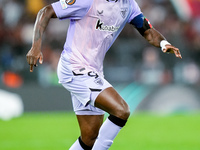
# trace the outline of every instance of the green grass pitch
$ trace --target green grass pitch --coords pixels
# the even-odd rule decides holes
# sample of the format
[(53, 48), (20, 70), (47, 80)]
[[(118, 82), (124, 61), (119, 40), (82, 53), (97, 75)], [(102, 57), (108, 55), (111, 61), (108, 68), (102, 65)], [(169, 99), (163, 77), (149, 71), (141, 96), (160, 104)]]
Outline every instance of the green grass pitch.
[[(124, 128), (120, 132), (116, 138), (110, 150), (200, 150), (200, 113), (196, 114), (180, 114), (161, 117), (155, 115), (145, 114), (136, 114), (132, 115)], [(61, 112), (56, 113), (25, 113), (22, 117), (14, 119), (10, 121), (0, 121), (0, 150), (68, 150), (69, 148), (77, 138), (79, 135), (79, 131), (78, 126), (75, 115), (73, 113)]]

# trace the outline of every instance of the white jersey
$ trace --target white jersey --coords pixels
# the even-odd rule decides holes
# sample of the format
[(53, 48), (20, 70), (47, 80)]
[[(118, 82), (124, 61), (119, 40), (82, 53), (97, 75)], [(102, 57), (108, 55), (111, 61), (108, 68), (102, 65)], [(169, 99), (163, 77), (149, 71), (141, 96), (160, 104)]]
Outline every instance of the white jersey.
[(117, 37), (124, 27), (126, 23), (128, 23), (138, 15), (141, 14), (141, 10), (135, 0), (73, 0), (59, 0), (61, 1), (52, 4), (54, 10), (58, 18), (63, 19), (70, 19), (70, 26), (69, 26), (66, 40), (62, 54), (61, 59), (62, 66), (61, 69), (62, 72), (66, 72), (66, 77), (59, 78), (60, 82), (66, 82), (67, 78), (67, 72), (84, 68), (86, 70), (98, 72), (98, 73), (103, 75), (103, 61), (106, 53), (109, 49)]

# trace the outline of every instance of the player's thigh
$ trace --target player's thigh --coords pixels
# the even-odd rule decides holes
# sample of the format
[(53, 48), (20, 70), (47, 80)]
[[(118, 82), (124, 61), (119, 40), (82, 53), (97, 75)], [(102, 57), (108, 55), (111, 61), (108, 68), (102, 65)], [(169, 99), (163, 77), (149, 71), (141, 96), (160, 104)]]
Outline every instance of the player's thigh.
[(101, 92), (97, 97), (95, 101), (95, 106), (109, 113), (122, 119), (127, 119), (129, 117), (130, 113), (128, 104), (124, 101), (124, 100), (117, 92), (113, 87), (109, 87)]
[(103, 122), (104, 115), (77, 115), (77, 117), (79, 125), (81, 132), (81, 137), (83, 141), (91, 140), (95, 140), (98, 135), (99, 130)]

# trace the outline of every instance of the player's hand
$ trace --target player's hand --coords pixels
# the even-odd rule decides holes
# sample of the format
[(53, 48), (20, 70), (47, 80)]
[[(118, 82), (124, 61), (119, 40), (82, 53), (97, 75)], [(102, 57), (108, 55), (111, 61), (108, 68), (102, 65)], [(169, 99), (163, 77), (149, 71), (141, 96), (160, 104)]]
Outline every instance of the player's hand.
[(166, 45), (165, 47), (167, 48), (163, 49), (163, 52), (166, 53), (170, 53), (175, 54), (176, 57), (182, 59), (181, 53), (180, 53), (179, 49), (171, 45)]
[(37, 62), (39, 58), (39, 63), (42, 64), (43, 62), (43, 55), (41, 51), (33, 48), (31, 48), (27, 54), (26, 56), (28, 64), (30, 65), (30, 72), (33, 72), (33, 67), (37, 67)]

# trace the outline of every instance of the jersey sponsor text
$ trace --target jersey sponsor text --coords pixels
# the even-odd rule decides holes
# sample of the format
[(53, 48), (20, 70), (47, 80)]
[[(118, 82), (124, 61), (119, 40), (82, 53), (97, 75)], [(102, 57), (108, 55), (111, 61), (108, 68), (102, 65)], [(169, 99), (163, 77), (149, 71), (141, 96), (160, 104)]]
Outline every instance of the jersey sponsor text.
[(99, 18), (96, 24), (96, 30), (105, 31), (115, 32), (116, 31), (120, 28), (118, 27), (116, 27), (112, 25), (113, 26), (110, 26), (104, 25), (104, 21), (103, 23)]

